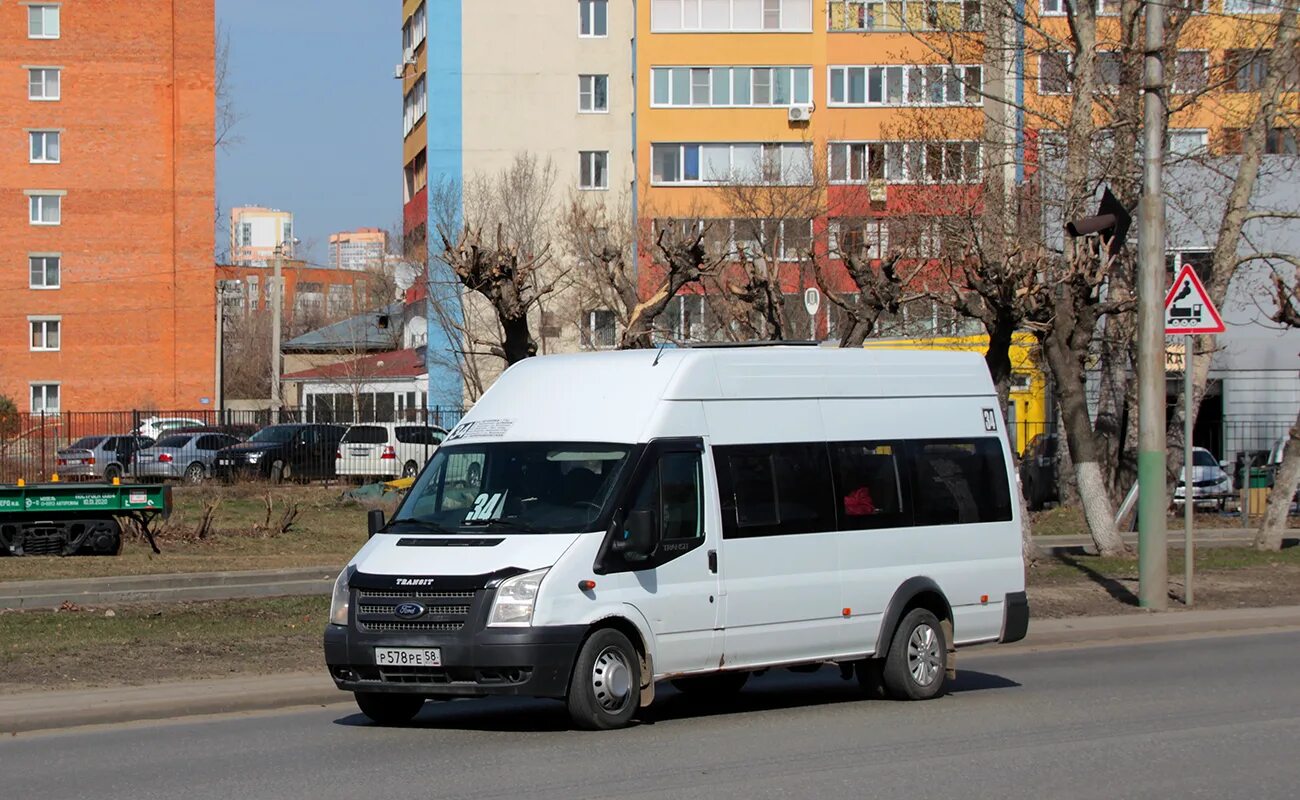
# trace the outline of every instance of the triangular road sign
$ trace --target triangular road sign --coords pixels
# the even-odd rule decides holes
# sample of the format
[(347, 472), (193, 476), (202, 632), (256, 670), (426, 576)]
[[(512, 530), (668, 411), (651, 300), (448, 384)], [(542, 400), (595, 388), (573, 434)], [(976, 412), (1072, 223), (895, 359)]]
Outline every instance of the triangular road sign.
[(1225, 326), (1219, 313), (1210, 299), (1207, 292), (1190, 264), (1183, 264), (1165, 299), (1165, 335), (1218, 334), (1225, 332)]

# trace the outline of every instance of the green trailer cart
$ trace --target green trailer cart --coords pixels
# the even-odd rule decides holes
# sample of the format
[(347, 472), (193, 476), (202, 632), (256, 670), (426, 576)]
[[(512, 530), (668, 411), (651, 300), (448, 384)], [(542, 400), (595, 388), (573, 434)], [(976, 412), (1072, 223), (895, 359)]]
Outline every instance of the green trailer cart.
[(131, 485), (47, 483), (34, 485), (0, 485), (0, 556), (97, 554), (115, 556), (121, 549), (123, 520), (135, 520), (147, 529), (154, 518), (169, 516), (171, 509), (171, 488), (164, 485)]

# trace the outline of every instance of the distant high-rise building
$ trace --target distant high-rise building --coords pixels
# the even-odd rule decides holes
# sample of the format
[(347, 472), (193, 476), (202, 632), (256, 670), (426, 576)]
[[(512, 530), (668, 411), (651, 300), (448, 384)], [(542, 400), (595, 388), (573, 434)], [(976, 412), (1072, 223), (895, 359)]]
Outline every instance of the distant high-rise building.
[(254, 206), (232, 208), (230, 214), (230, 260), (232, 264), (250, 266), (264, 266), (271, 262), (277, 247), (283, 244), (282, 252), (286, 257), (293, 255), (294, 220), (292, 212)]
[(367, 269), (382, 261), (387, 247), (387, 235), (382, 229), (372, 227), (332, 234), (329, 238), (330, 265), (338, 269), (355, 270)]
[(5, 198), (0, 225), (0, 395), (9, 396), (23, 413), (143, 408), (198, 409), (212, 406), (215, 396), (215, 297), (212, 284), (214, 181), (214, 0), (149, 0), (136, 3), (51, 2), (0, 3), (0, 142), (0, 194)]

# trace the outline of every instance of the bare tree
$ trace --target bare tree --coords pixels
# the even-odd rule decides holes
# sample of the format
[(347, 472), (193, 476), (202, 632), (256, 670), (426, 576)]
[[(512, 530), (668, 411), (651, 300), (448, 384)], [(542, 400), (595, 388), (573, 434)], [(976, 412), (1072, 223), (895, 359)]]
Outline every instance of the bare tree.
[[(1288, 520), (1292, 501), (1300, 484), (1300, 413), (1290, 429), (1283, 448), (1282, 460), (1274, 477), (1274, 485), (1269, 494), (1263, 522), (1256, 534), (1254, 543), (1257, 550), (1276, 551), (1281, 549), (1284, 535), (1288, 528)], [(1291, 329), (1300, 328), (1300, 259), (1290, 258), (1290, 262), (1296, 267), (1292, 280), (1287, 281), (1280, 275), (1274, 274), (1277, 308), (1273, 320)]]
[(233, 99), (233, 89), (229, 75), (230, 41), (229, 33), (224, 25), (218, 25), (216, 32), (214, 76), (215, 115), (214, 136), (214, 147), (219, 150), (228, 150), (240, 142), (240, 138), (232, 132), (241, 118)]

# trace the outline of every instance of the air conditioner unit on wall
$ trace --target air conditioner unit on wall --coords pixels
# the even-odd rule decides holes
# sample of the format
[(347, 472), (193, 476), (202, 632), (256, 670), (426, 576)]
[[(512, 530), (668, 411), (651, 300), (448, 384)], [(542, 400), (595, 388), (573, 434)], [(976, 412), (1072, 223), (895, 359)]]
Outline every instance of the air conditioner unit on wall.
[(806, 122), (810, 120), (811, 115), (813, 108), (811, 105), (791, 105), (788, 110), (788, 120), (791, 122)]
[(404, 78), (407, 64), (400, 64), (395, 67), (394, 74), (394, 79), (400, 79)]

